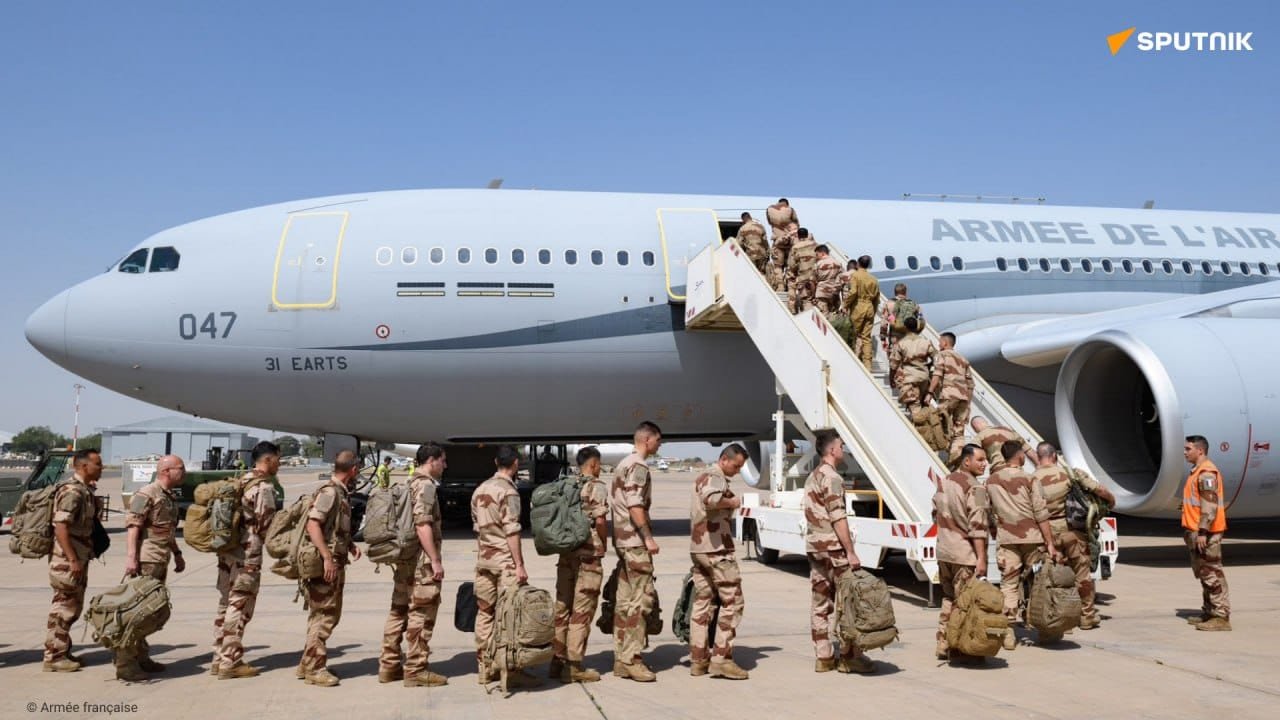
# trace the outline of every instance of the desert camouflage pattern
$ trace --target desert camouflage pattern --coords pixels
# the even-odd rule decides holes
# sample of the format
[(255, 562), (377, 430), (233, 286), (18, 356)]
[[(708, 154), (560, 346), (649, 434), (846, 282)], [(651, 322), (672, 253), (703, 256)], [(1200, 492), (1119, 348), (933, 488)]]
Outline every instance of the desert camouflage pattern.
[(605, 554), (606, 548), (595, 528), (595, 522), (601, 518), (607, 518), (609, 514), (609, 506), (608, 491), (604, 483), (601, 479), (584, 475), (578, 475), (581, 486), (580, 496), (583, 510), (591, 521), (592, 527), (588, 541), (578, 549), (576, 554), (584, 558), (600, 558)]
[(1044, 540), (1038, 524), (1049, 519), (1047, 507), (1039, 484), (1033, 482), (1032, 477), (1019, 468), (1003, 463), (993, 467), (993, 471), (985, 484), (996, 523), (997, 534), (996, 539), (999, 544), (1043, 544)]
[(946, 430), (949, 442), (959, 436), (963, 436), (968, 422), (974, 382), (969, 362), (953, 349), (943, 349), (938, 352), (938, 360), (933, 369), (933, 377), (939, 380), (938, 403), (945, 416)]
[[(807, 552), (810, 570), (811, 600), (811, 636), (817, 659), (832, 659), (836, 653), (831, 639), (831, 619), (835, 609), (836, 590), (841, 577), (851, 571), (848, 558), (843, 549), (829, 551)], [(842, 655), (848, 656), (854, 654), (855, 647), (842, 648)]]
[[(592, 620), (598, 607), (603, 579), (602, 557), (594, 556), (585, 556), (581, 552), (561, 554), (557, 565), (555, 628), (553, 646), (555, 657), (568, 662), (581, 662), (584, 658)], [(600, 483), (602, 497), (604, 484)], [(593, 529), (592, 536), (597, 537)]]
[[(1089, 618), (1098, 619), (1095, 604), (1095, 587), (1091, 572), (1092, 563), (1088, 547), (1088, 539), (1080, 533), (1070, 530), (1066, 523), (1066, 498), (1072, 481), (1066, 470), (1058, 466), (1037, 469), (1033, 476), (1034, 482), (1038, 484), (1044, 499), (1057, 549), (1065, 555), (1075, 574), (1077, 586), (1082, 602), (1082, 620)], [(1093, 492), (1100, 486), (1089, 474), (1081, 474), (1079, 481), (1084, 490)]]
[(345, 485), (335, 479), (318, 489), (307, 516), (309, 520), (317, 520), (323, 529), (326, 542), (339, 571), (333, 583), (326, 583), (322, 577), (305, 581), (304, 599), (309, 612), (306, 637), (301, 664), (303, 671), (309, 675), (325, 668), (327, 663), (326, 642), (341, 618), (343, 592), (345, 585), (345, 567), (352, 538), (349, 492)]
[(939, 651), (948, 651), (948, 646), (946, 640), (946, 627), (954, 606), (955, 599), (975, 577), (975, 568), (971, 565), (958, 564), (939, 560), (939, 580), (942, 597), (940, 605), (939, 621), (936, 634), (937, 646)]
[(847, 516), (843, 480), (837, 471), (824, 462), (806, 478), (804, 489), (804, 508), (806, 523), (805, 545), (807, 554), (822, 553), (832, 554), (833, 561), (836, 553), (843, 557), (844, 550), (834, 529), (837, 523), (847, 523)]
[(179, 516), (174, 493), (166, 489), (157, 481), (153, 481), (133, 494), (125, 519), (126, 528), (139, 528), (142, 539), (139, 557), (140, 563), (155, 563), (167, 566), (171, 556), (172, 544), (175, 537)]
[(937, 556), (939, 561), (975, 568), (978, 561), (970, 539), (986, 537), (988, 532), (987, 514), (989, 506), (985, 490), (972, 475), (963, 470), (957, 470), (941, 480), (939, 489), (933, 497), (933, 503), (937, 532)]
[(1003, 598), (1003, 613), (1012, 622), (1017, 620), (1018, 611), (1023, 599), (1023, 572), (1029, 572), (1035, 564), (1043, 562), (1046, 558), (1045, 545), (1027, 543), (1006, 545), (1002, 542), (997, 549), (997, 565), (1001, 574), (1000, 587)]
[(487, 646), (495, 628), (495, 616), (497, 603), (501, 593), (518, 584), (513, 562), (510, 567), (504, 566), (498, 567), (483, 565), (478, 561), (475, 570), (474, 589), (477, 606), (477, 614), (475, 624), (475, 644), (480, 674), (485, 677), (489, 669), (489, 664), (485, 655)]
[(1196, 546), (1197, 533), (1185, 532), (1184, 537), (1189, 553), (1192, 572), (1202, 585), (1202, 615), (1206, 617), (1220, 617), (1229, 620), (1231, 611), (1227, 583), (1223, 566), (1223, 558), (1222, 545), (1223, 533), (1208, 534), (1205, 552), (1200, 554)]
[(217, 556), (218, 575), (216, 585), (219, 595), (219, 601), (215, 617), (213, 649), (214, 662), (221, 667), (232, 667), (244, 657), (243, 635), (247, 625), (252, 619), (261, 582), (262, 562), (266, 531), (277, 510), (276, 500), (269, 476), (252, 470), (239, 480), (243, 489), (240, 502), (241, 519), (240, 540), (238, 544)]
[(789, 296), (789, 304), (793, 313), (799, 313), (814, 305), (817, 283), (816, 270), (817, 260), (815, 239), (811, 236), (803, 239), (798, 238), (794, 241), (787, 260), (786, 271), (786, 284)]
[(644, 548), (644, 541), (633, 523), (629, 510), (634, 507), (641, 507), (647, 512), (651, 506), (652, 494), (650, 471), (643, 457), (633, 452), (615, 467), (610, 492), (610, 504), (612, 515), (614, 544), (615, 548)]
[(1020, 437), (1011, 429), (999, 426), (991, 426), (978, 433), (974, 442), (982, 447), (986, 453), (989, 463), (993, 466), (1005, 462), (1001, 449), (1004, 443), (1012, 441), (1018, 441), (1022, 442), (1028, 457), (1032, 457), (1033, 447), (1026, 439)]
[(751, 219), (742, 225), (738, 232), (737, 239), (740, 245), (747, 256), (762, 274), (766, 272), (769, 256), (769, 247), (764, 226), (755, 219)]
[(52, 522), (66, 525), (70, 536), (72, 549), (84, 570), (79, 576), (72, 573), (70, 560), (63, 552), (60, 544), (55, 540), (49, 565), (49, 580), (53, 595), (47, 623), (43, 657), (44, 662), (55, 662), (65, 659), (72, 646), (70, 628), (82, 614), (92, 548), (91, 537), (94, 518), (98, 510), (92, 489), (77, 476), (55, 492)]
[(776, 292), (786, 290), (786, 281), (785, 277), (789, 254), (799, 228), (798, 217), (793, 208), (776, 205), (770, 205), (766, 212), (766, 219), (772, 230), (772, 246), (770, 250), (770, 262), (767, 273), (768, 280)]
[(731, 482), (717, 464), (712, 464), (694, 480), (691, 496), (690, 514), (691, 528), (691, 539), (690, 552), (694, 554), (717, 553), (733, 553), (735, 549), (733, 537), (734, 525), (734, 509), (715, 509), (711, 506), (733, 496)]
[[(714, 655), (721, 658), (732, 657), (733, 643), (745, 606), (739, 566), (733, 550), (713, 553), (691, 552), (694, 593), (690, 623), (690, 654), (693, 662), (707, 662)], [(709, 630), (713, 615), (717, 617), (714, 648), (708, 648)], [(716, 599), (719, 603), (718, 614), (715, 605)]]
[(817, 260), (815, 267), (815, 278), (816, 282), (815, 299), (816, 305), (822, 313), (829, 314), (841, 311), (840, 297), (845, 283), (844, 271), (839, 262), (831, 254)]
[(916, 333), (903, 336), (892, 349), (890, 353), (890, 366), (894, 375), (894, 385), (899, 394), (898, 401), (909, 411), (913, 412), (923, 407), (923, 397), (927, 392), (932, 370), (938, 363), (937, 350), (929, 340), (922, 335)]
[(478, 542), (477, 566), (496, 570), (507, 569), (514, 571), (515, 561), (507, 541), (508, 536), (520, 534), (521, 500), (513, 481), (501, 475), (496, 474), (480, 484), (473, 493), (470, 505), (473, 528)]
[(651, 555), (642, 547), (615, 547), (619, 561), (619, 569), (614, 614), (615, 662), (629, 664), (640, 659), (647, 642), (647, 629), (646, 618), (653, 610), (655, 603), (654, 569)]
[[(379, 672), (392, 672), (403, 667), (405, 677), (426, 673), (430, 641), (433, 634), (441, 597), (440, 585), (434, 579), (430, 557), (419, 545), (413, 557), (395, 565), (393, 569), (393, 587), (390, 609), (385, 624), (379, 664)], [(427, 474), (415, 474), (409, 481), (410, 501), (412, 505), (412, 520), (415, 527), (428, 526), (432, 528), (437, 556), (442, 548), (442, 512), (437, 501), (437, 483)], [(402, 639), (408, 642), (405, 651), (401, 654)]]
[(241, 514), (241, 524), (240, 543), (223, 553), (241, 561), (246, 565), (258, 568), (262, 567), (266, 532), (276, 511), (280, 510), (272, 485), (273, 477), (251, 469), (240, 480), (242, 490), (240, 506)]

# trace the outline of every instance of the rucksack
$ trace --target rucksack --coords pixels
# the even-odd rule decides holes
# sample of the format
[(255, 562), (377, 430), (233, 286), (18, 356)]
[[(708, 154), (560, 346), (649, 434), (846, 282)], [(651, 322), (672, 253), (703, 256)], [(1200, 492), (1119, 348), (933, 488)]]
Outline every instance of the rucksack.
[(865, 570), (860, 569), (841, 576), (837, 584), (836, 592), (837, 628), (842, 644), (847, 647), (856, 646), (863, 650), (878, 649), (890, 644), (899, 637), (889, 589), (884, 580)]
[(187, 510), (183, 530), (184, 542), (199, 552), (219, 553), (234, 548), (239, 544), (242, 521), (241, 503), (245, 492), (254, 485), (264, 480), (254, 477), (246, 482), (239, 478), (212, 481), (198, 485), (193, 494), (193, 503)]
[(84, 619), (88, 626), (92, 627), (94, 640), (108, 649), (114, 649), (128, 647), (162, 628), (170, 617), (171, 608), (169, 592), (163, 583), (152, 577), (143, 575), (129, 579), (120, 585), (92, 598), (84, 615)]
[(399, 483), (386, 487), (375, 487), (368, 497), (364, 518), (363, 538), (368, 544), (368, 558), (375, 564), (395, 565), (413, 559), (420, 547), (412, 515), (413, 511), (412, 494), (408, 485), (404, 483)]
[[(621, 562), (614, 566), (610, 576), (602, 588), (600, 607), (600, 616), (596, 624), (603, 633), (612, 634), (614, 622), (614, 609), (616, 602), (616, 594)], [(646, 635), (655, 636), (661, 633), (662, 627), (660, 599), (656, 590), (656, 576), (654, 580), (655, 585), (652, 611), (645, 617), (646, 627)]]
[[(695, 588), (692, 573), (686, 575), (683, 581), (681, 594), (672, 614), (671, 628), (674, 635), (683, 643), (688, 644), (691, 639), (691, 631)], [(714, 643), (714, 639), (720, 603), (718, 595), (713, 592), (711, 617), (708, 624), (707, 644), (709, 648)]]
[[(894, 301), (894, 317), (892, 326), (894, 331), (900, 333), (906, 332), (905, 321), (909, 318), (916, 318), (918, 323), (920, 315), (920, 307), (915, 301), (909, 298), (899, 299)], [(917, 331), (924, 329), (918, 326)]]
[(276, 513), (268, 529), (264, 544), (266, 553), (278, 561), (271, 568), (272, 572), (287, 579), (307, 580), (323, 576), (323, 558), (307, 536), (307, 517), (315, 494), (301, 496), (285, 511)]
[(563, 554), (581, 548), (589, 539), (593, 524), (583, 508), (581, 499), (582, 481), (580, 477), (566, 477), (538, 486), (532, 493), (530, 515), (530, 522), (533, 532), (535, 548), (539, 555)]
[(11, 553), (17, 554), (26, 559), (39, 559), (49, 556), (53, 550), (54, 537), (52, 523), (55, 496), (59, 488), (68, 481), (64, 481), (24, 492), (13, 512), (11, 535), (9, 546)]
[(1090, 535), (1096, 534), (1097, 526), (1102, 517), (1109, 511), (1109, 506), (1094, 494), (1086, 490), (1081, 481), (1081, 475), (1088, 476), (1085, 472), (1076, 468), (1067, 468), (1070, 481), (1067, 495), (1065, 499), (1066, 509), (1065, 514), (1068, 528)]
[(509, 689), (509, 672), (539, 665), (550, 661), (554, 654), (554, 600), (548, 591), (527, 585), (518, 585), (506, 589), (500, 594), (495, 611), (495, 624), (485, 654), (488, 666), (499, 671), (504, 692)]
[(470, 633), (474, 632), (478, 608), (474, 590), (474, 583), (469, 581), (460, 584), (456, 594), (454, 614), (454, 626), (458, 631)]
[(1046, 561), (1034, 574), (1028, 595), (1027, 622), (1038, 631), (1041, 640), (1055, 640), (1079, 625), (1082, 612), (1082, 602), (1076, 587), (1075, 575), (1070, 567)]
[(912, 411), (911, 418), (916, 430), (933, 451), (947, 450), (949, 445), (943, 425), (942, 414), (937, 408), (927, 407), (922, 407)]
[(954, 651), (976, 657), (993, 657), (1000, 651), (1005, 633), (1011, 632), (1007, 618), (1003, 612), (1003, 595), (997, 587), (983, 579), (975, 578), (969, 582), (956, 598), (945, 631), (947, 645)]

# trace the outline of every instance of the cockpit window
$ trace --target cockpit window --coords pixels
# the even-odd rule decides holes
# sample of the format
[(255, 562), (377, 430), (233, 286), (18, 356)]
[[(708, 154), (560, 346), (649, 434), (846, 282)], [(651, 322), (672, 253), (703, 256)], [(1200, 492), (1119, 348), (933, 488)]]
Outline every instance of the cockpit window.
[(140, 249), (127, 256), (120, 264), (118, 270), (123, 273), (138, 274), (146, 272), (149, 249)]
[(168, 272), (178, 270), (180, 259), (180, 255), (176, 249), (172, 247), (158, 247), (153, 250), (149, 268), (149, 272)]

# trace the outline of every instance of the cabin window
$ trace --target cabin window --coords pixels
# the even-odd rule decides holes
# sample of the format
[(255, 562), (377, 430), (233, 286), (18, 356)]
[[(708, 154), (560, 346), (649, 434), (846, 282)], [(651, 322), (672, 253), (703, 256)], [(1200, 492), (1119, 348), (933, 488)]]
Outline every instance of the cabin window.
[(494, 248), (486, 248), (484, 251), (484, 261), (488, 264), (495, 264), (498, 260), (498, 251)]
[(956, 256), (952, 258), (952, 265), (954, 270), (961, 271), (964, 269), (964, 262), (962, 258)]
[(941, 263), (940, 258), (936, 256), (932, 256), (930, 259), (930, 267), (935, 271), (941, 270)]
[(416, 247), (408, 246), (402, 248), (401, 261), (403, 265), (415, 265), (418, 259), (418, 256)]
[(1181, 262), (1181, 266), (1184, 273), (1189, 276), (1194, 274), (1194, 267), (1190, 261), (1185, 260)]
[(919, 264), (918, 259), (914, 256), (909, 256), (907, 259), (907, 264), (909, 269), (914, 270), (919, 270)]
[(429, 252), (429, 261), (433, 264), (441, 264), (444, 260), (444, 250), (440, 247), (432, 247)]
[(590, 259), (592, 264), (598, 266), (603, 265), (603, 252), (600, 250), (592, 250), (590, 254)]
[(1105, 273), (1109, 274), (1113, 273), (1114, 269), (1114, 265), (1111, 259), (1105, 258), (1101, 260), (1101, 264), (1102, 268)]
[(1149, 260), (1143, 260), (1141, 264), (1144, 272), (1147, 274), (1151, 274), (1154, 268), (1153, 263)]
[(1050, 272), (1051, 268), (1050, 261), (1044, 258), (1042, 258), (1037, 262), (1042, 272)]
[(1231, 275), (1232, 271), (1231, 265), (1225, 261), (1221, 261), (1220, 265), (1223, 275)]
[(546, 249), (540, 249), (538, 252), (538, 260), (540, 265), (550, 265), (552, 258), (552, 254), (550, 250)]
[(525, 250), (517, 248), (512, 250), (511, 255), (511, 260), (513, 264), (520, 265), (525, 262)]
[(1081, 261), (1081, 267), (1084, 272), (1089, 273), (1093, 272), (1093, 261), (1087, 258), (1083, 258)]
[(653, 266), (656, 260), (655, 255), (652, 251), (644, 251), (642, 254), (642, 261), (645, 266)]
[(1214, 272), (1212, 264), (1208, 261), (1202, 261), (1201, 268), (1205, 275), (1212, 276)]
[(1259, 273), (1265, 276), (1270, 274), (1269, 266), (1265, 263), (1259, 263), (1258, 266)]
[(1131, 275), (1134, 271), (1134, 266), (1132, 260), (1128, 259), (1124, 259), (1121, 263), (1121, 266), (1124, 272)]
[(381, 266), (386, 266), (392, 263), (393, 257), (393, 251), (391, 247), (382, 246), (377, 249), (375, 255), (375, 262)]
[(565, 263), (568, 265), (576, 265), (578, 258), (577, 250), (569, 249), (565, 251), (564, 255)]
[(884, 262), (886, 269), (890, 270), (894, 270), (896, 267), (896, 260), (894, 256), (884, 256)]
[(153, 250), (149, 268), (149, 272), (169, 272), (178, 270), (180, 260), (180, 256), (174, 247), (164, 246), (166, 247), (158, 247)]
[(1002, 272), (1007, 271), (1008, 267), (1008, 264), (1005, 258), (1001, 257), (996, 259), (996, 266), (998, 270)]
[(1064, 273), (1070, 273), (1072, 270), (1072, 264), (1070, 260), (1071, 259), (1063, 258), (1060, 261), (1060, 265)]
[(1018, 258), (1017, 263), (1020, 271), (1024, 272), (1028, 272), (1030, 267), (1029, 262), (1026, 258)]
[(616, 256), (617, 262), (619, 266), (627, 266), (629, 263), (629, 253), (624, 250), (618, 251)]
[[(1241, 262), (1239, 266), (1240, 270), (1243, 275), (1250, 275), (1251, 268), (1247, 262)], [(152, 265), (154, 270), (155, 263), (154, 254), (153, 256)], [(157, 248), (156, 252), (159, 252), (160, 248)]]
[(1174, 273), (1174, 267), (1171, 261), (1166, 259), (1162, 261), (1161, 265), (1163, 270), (1165, 274), (1170, 275)]
[(457, 252), (457, 260), (459, 264), (469, 264), (471, 257), (471, 249), (464, 247), (460, 247)]

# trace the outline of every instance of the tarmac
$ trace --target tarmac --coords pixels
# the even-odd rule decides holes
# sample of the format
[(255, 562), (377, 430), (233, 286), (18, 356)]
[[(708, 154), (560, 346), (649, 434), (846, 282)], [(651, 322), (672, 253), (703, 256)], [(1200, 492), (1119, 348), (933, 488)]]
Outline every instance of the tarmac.
[[(150, 637), (154, 657), (170, 668), (147, 683), (116, 682), (108, 655), (76, 623), (71, 634), (88, 667), (74, 674), (41, 673), (40, 665), (50, 596), (45, 563), (0, 554), (5, 612), (0, 613), (0, 719), (33, 717), (280, 718), (342, 717), (378, 718), (575, 718), (812, 717), (830, 713), (894, 717), (1075, 718), (1274, 718), (1280, 691), (1275, 669), (1280, 663), (1280, 531), (1276, 523), (1245, 525), (1228, 532), (1225, 549), (1234, 632), (1198, 633), (1183, 618), (1199, 612), (1200, 588), (1191, 573), (1176, 521), (1120, 519), (1121, 551), (1115, 574), (1098, 586), (1102, 628), (1075, 632), (1055, 646), (1036, 647), (1029, 636), (982, 667), (949, 666), (933, 659), (937, 612), (901, 558), (890, 558), (883, 572), (893, 591), (900, 641), (870, 655), (879, 669), (875, 675), (815, 674), (808, 624), (809, 588), (805, 558), (788, 555), (772, 567), (747, 558), (739, 548), (747, 608), (736, 640), (735, 660), (752, 675), (744, 682), (688, 676), (688, 653), (670, 631), (670, 614), (688, 566), (689, 473), (660, 473), (655, 477), (653, 518), (662, 550), (655, 562), (666, 630), (652, 640), (646, 659), (659, 676), (655, 684), (640, 684), (612, 677), (612, 641), (593, 628), (586, 664), (604, 675), (600, 683), (567, 686), (554, 681), (504, 697), (477, 684), (473, 637), (453, 629), (455, 590), (472, 575), (476, 548), (469, 527), (446, 529), (444, 599), (432, 644), (431, 669), (450, 677), (446, 688), (412, 688), (376, 682), (377, 659), (391, 588), (390, 576), (362, 560), (349, 566), (342, 619), (329, 642), (330, 668), (342, 681), (337, 688), (308, 687), (294, 677), (304, 638), (306, 617), (292, 583), (265, 572), (257, 609), (246, 633), (246, 660), (265, 670), (257, 679), (219, 680), (207, 674), (217, 596), (215, 557), (186, 549), (187, 571), (169, 576), (174, 612), (165, 629)], [(104, 562), (91, 565), (88, 598), (120, 580), (124, 555), (123, 515), (114, 512), (108, 524), (113, 543)], [(537, 556), (527, 536), (524, 545), (532, 585), (554, 590), (555, 558)], [(314, 470), (281, 473), (289, 499), (318, 486)], [(119, 510), (119, 477), (107, 475), (98, 488)]]

